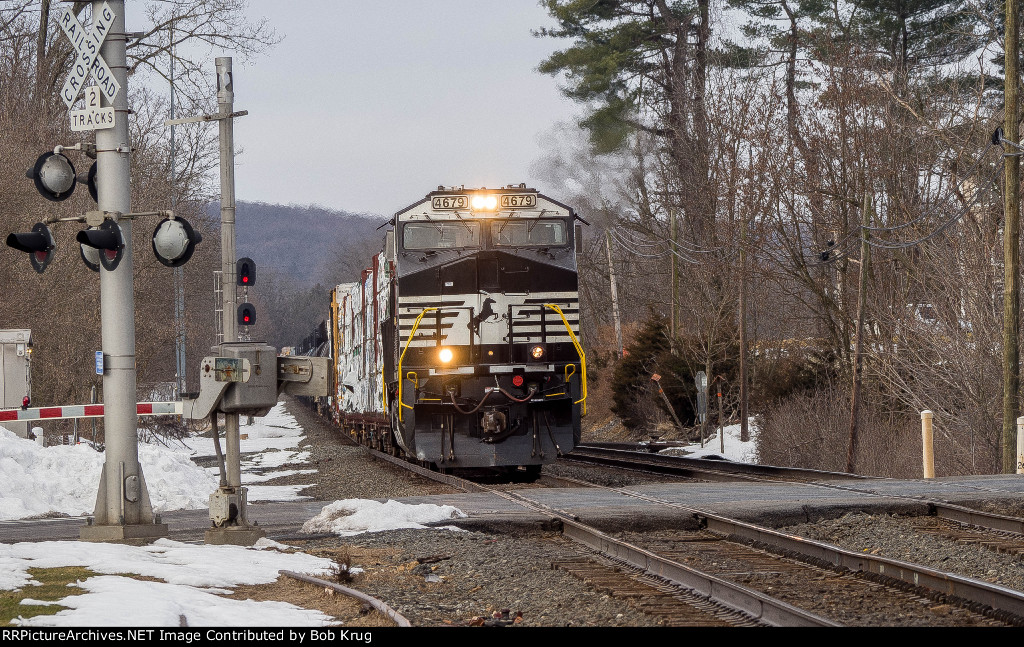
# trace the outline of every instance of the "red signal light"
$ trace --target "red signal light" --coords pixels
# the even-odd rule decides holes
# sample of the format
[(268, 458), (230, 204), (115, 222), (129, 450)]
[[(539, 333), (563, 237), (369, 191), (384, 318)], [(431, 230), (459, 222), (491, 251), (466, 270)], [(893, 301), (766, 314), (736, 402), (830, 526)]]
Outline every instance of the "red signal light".
[(243, 303), (238, 306), (237, 313), (237, 324), (246, 326), (255, 324), (255, 309), (253, 305), (249, 303)]
[(514, 375), (512, 379), (513, 386), (520, 387), (524, 384), (524, 379), (522, 375)]
[(250, 258), (244, 257), (236, 261), (236, 285), (243, 286), (250, 286), (255, 284), (255, 276), (256, 270), (254, 261)]

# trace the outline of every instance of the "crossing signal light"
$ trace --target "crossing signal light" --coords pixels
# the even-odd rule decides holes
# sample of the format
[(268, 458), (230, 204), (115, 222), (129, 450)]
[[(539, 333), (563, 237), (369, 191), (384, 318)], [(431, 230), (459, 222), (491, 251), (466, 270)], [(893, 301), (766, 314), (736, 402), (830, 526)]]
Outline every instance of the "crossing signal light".
[[(94, 227), (80, 231), (75, 238), (81, 245), (97, 250), (100, 264), (109, 271), (115, 270), (123, 256), (124, 246), (124, 239), (119, 226), (113, 220), (104, 220), (100, 227)], [(82, 256), (88, 266), (90, 264), (88, 256), (92, 254), (83, 249)]]
[(62, 201), (68, 198), (73, 193), (76, 183), (75, 169), (68, 158), (62, 154), (47, 152), (40, 156), (33, 167), (26, 171), (26, 176), (34, 181), (37, 191), (46, 199), (52, 201)]
[(38, 273), (42, 273), (53, 257), (53, 251), (55, 247), (52, 234), (47, 226), (42, 223), (36, 223), (33, 227), (31, 232), (23, 233), (10, 233), (6, 240), (6, 245), (19, 251), (29, 253), (32, 266)]
[(194, 231), (189, 222), (181, 218), (168, 218), (160, 222), (154, 231), (152, 239), (152, 247), (157, 260), (169, 267), (177, 267), (186, 263), (191, 257), (197, 244), (202, 241), (202, 235)]
[(238, 325), (250, 326), (255, 323), (255, 307), (250, 303), (243, 303), (238, 306), (237, 313), (237, 319)]
[(236, 262), (236, 284), (239, 286), (248, 287), (254, 285), (256, 269), (255, 263), (251, 258), (243, 257)]

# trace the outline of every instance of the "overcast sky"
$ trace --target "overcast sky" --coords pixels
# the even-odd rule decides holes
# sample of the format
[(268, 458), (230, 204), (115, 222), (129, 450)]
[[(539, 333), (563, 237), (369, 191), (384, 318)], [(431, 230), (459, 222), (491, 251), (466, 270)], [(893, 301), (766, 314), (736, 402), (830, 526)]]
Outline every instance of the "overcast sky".
[(543, 190), (543, 183), (530, 175), (530, 165), (545, 152), (541, 141), (557, 121), (573, 121), (580, 108), (560, 95), (558, 79), (535, 72), (540, 62), (568, 42), (534, 37), (530, 30), (555, 24), (536, 0), (390, 0), (377, 2), (346, 0), (250, 0), (251, 17), (265, 16), (284, 40), (267, 53), (245, 65), (234, 60), (235, 109), (250, 112), (235, 123), (235, 144), (245, 152), (236, 161), (236, 199), (298, 205), (316, 204), (339, 210), (389, 214), (421, 198), (439, 185), (494, 186), (524, 182)]

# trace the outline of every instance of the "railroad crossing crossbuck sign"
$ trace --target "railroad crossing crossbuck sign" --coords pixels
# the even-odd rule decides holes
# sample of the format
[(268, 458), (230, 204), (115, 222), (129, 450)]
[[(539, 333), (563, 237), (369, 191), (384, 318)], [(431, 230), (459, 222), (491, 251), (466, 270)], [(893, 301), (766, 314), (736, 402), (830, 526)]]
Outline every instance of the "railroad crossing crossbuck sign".
[[(100, 54), (100, 46), (107, 35), (116, 15), (105, 1), (98, 11), (94, 11), (91, 30), (87, 32), (79, 21), (71, 8), (63, 8), (59, 18), (59, 25), (78, 54), (74, 62), (70, 73), (61, 90), (61, 96), (70, 111), (77, 98), (87, 77), (91, 74), (103, 96), (111, 103), (120, 90), (120, 86)], [(76, 117), (72, 116), (73, 124)]]

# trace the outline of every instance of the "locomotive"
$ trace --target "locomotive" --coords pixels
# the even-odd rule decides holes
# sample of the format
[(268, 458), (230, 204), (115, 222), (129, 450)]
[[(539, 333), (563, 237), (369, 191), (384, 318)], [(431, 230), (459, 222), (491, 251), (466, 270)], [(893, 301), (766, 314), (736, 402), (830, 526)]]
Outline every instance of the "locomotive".
[(580, 341), (577, 260), (581, 242), (579, 218), (571, 208), (522, 184), (498, 189), (440, 188), (392, 216), (383, 247), (357, 282), (340, 284), (331, 291), (330, 317), (318, 332), (333, 367), (333, 392), (317, 406), (359, 442), (439, 470), (470, 474), (497, 471), (525, 478), (537, 477), (543, 465), (572, 450), (579, 442), (587, 395), (586, 358)]

